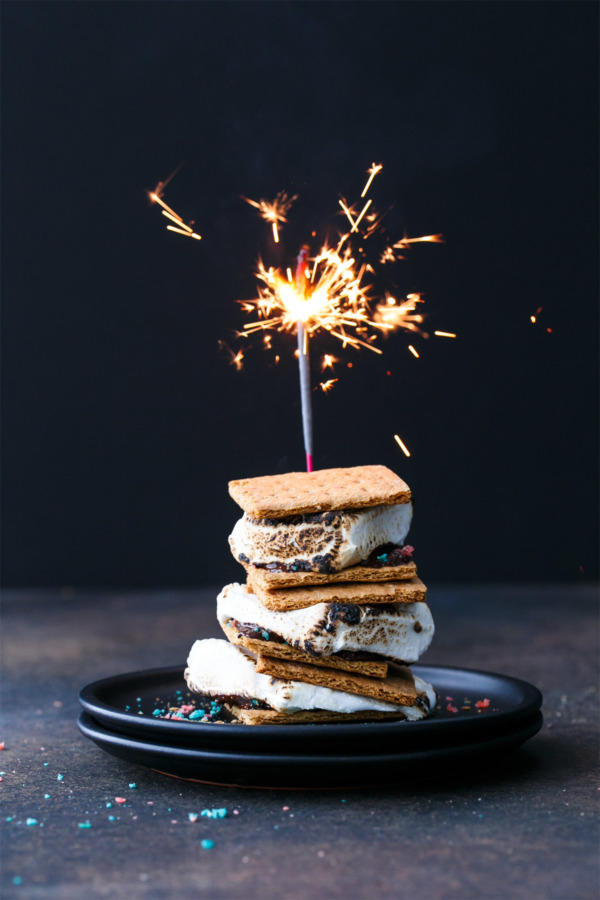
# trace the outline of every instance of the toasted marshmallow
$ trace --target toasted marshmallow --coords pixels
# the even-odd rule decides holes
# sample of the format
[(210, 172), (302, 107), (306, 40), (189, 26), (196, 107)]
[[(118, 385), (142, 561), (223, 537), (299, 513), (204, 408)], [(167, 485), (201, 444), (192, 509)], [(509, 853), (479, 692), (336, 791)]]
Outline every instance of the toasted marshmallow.
[(435, 705), (436, 696), (432, 687), (415, 676), (414, 680), (417, 691), (425, 699), (429, 709), (424, 710), (419, 703), (410, 707), (401, 706), (367, 697), (300, 682), (288, 681), (257, 673), (251, 659), (236, 647), (224, 640), (206, 639), (195, 642), (190, 651), (185, 672), (185, 679), (191, 691), (219, 698), (243, 697), (262, 701), (278, 711), (292, 713), (297, 711), (318, 709), (344, 713), (367, 711), (398, 711), (411, 721), (423, 719)]
[(297, 566), (300, 570), (333, 573), (364, 560), (379, 546), (390, 543), (402, 543), (408, 534), (412, 517), (412, 502), (369, 507), (364, 509), (336, 511), (302, 515), (279, 519), (257, 519), (246, 513), (236, 524), (229, 539), (231, 549), (236, 559), (258, 566), (273, 564)]
[(301, 609), (278, 612), (267, 609), (246, 586), (235, 583), (226, 586), (219, 595), (217, 601), (217, 617), (222, 627), (226, 628), (232, 619), (242, 624), (254, 625), (267, 633), (272, 632), (297, 649), (305, 651), (314, 656), (326, 657), (341, 651), (365, 651), (380, 655), (395, 662), (409, 664), (415, 662), (430, 644), (434, 633), (434, 624), (428, 605), (422, 602), (363, 605), (332, 603), (320, 603)]

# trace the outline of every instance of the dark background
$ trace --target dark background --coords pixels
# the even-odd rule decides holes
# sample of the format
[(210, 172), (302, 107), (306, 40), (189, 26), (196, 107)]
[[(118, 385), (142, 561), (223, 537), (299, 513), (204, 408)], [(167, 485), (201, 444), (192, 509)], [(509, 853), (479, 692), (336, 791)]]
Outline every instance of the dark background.
[[(235, 300), (253, 296), (255, 257), (272, 253), (268, 228), (239, 197), (272, 197), (281, 188), (298, 194), (277, 260), (286, 266), (313, 230), (324, 237), (340, 196), (357, 197), (373, 160), (385, 166), (372, 191), (393, 235), (443, 232), (447, 244), (416, 246), (408, 259), (384, 273), (394, 292), (424, 291), (429, 328), (457, 332), (457, 340), (389, 337), (383, 357), (346, 350), (331, 393), (314, 392), (316, 465), (320, 468), (382, 462), (399, 472), (415, 491), (416, 515), (411, 537), (424, 580), (577, 580), (597, 576), (597, 4), (572, 2), (529, 3), (389, 2), (3, 3), (3, 474), (4, 580), (7, 585), (189, 585), (239, 578), (225, 540), (239, 512), (227, 493), (227, 480), (303, 468), (303, 453), (293, 336), (274, 340), (281, 364), (257, 347), (248, 351), (243, 372), (235, 372), (218, 341), (237, 347), (234, 333), (246, 320)], [(165, 200), (202, 231), (202, 243), (171, 235), (145, 193), (183, 161), (185, 165), (166, 189)], [(322, 335), (311, 343), (315, 386), (322, 353), (341, 355), (339, 345)], [(413, 454), (407, 460), (392, 438), (399, 432)], [(406, 350), (411, 342), (422, 352), (418, 361)]]

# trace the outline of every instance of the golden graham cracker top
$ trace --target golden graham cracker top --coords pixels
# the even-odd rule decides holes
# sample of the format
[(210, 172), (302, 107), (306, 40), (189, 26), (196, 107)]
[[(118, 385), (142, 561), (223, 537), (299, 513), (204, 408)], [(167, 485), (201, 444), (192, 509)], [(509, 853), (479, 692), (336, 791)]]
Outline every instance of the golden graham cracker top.
[(402, 479), (385, 466), (372, 465), (346, 468), (323, 469), (312, 472), (298, 472), (231, 481), (229, 485), (229, 494), (244, 511), (257, 518), (281, 518), (294, 515), (346, 509), (354, 509), (394, 503), (408, 503), (411, 498), (410, 490)]

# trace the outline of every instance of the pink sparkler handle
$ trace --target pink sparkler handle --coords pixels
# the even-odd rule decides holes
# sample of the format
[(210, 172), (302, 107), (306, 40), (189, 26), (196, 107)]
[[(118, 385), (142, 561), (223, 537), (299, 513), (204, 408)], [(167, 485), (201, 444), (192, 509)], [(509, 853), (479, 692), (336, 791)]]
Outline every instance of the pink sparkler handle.
[[(306, 465), (308, 473), (313, 471), (312, 405), (311, 400), (309, 356), (308, 349), (308, 334), (302, 321), (297, 321), (297, 330), (299, 373), (304, 445), (306, 456)], [(296, 291), (300, 296), (304, 296), (306, 281), (306, 270), (309, 251), (308, 246), (303, 246), (298, 256), (295, 276), (296, 286)]]

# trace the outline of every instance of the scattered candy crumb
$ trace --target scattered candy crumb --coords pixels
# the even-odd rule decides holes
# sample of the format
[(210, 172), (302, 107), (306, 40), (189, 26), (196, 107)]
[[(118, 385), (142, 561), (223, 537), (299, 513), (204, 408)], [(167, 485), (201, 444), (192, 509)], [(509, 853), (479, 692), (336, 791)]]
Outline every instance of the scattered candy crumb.
[(485, 709), (489, 707), (490, 705), (490, 701), (488, 697), (484, 699), (476, 702), (475, 704), (476, 708), (481, 709)]
[(201, 811), (201, 816), (205, 816), (211, 818), (223, 818), (227, 816), (227, 808), (214, 808), (212, 809), (205, 809)]
[(201, 842), (201, 847), (204, 849), (212, 849), (214, 846), (214, 842), (211, 840), (207, 839), (203, 839)]
[(126, 803), (126, 798), (120, 797), (115, 797), (115, 802), (119, 804), (123, 804)]
[(64, 778), (64, 775), (62, 774), (58, 774), (57, 777), (57, 781), (62, 782)]
[(87, 821), (78, 823), (78, 827), (82, 829), (87, 829), (92, 827), (90, 820), (85, 820)]

